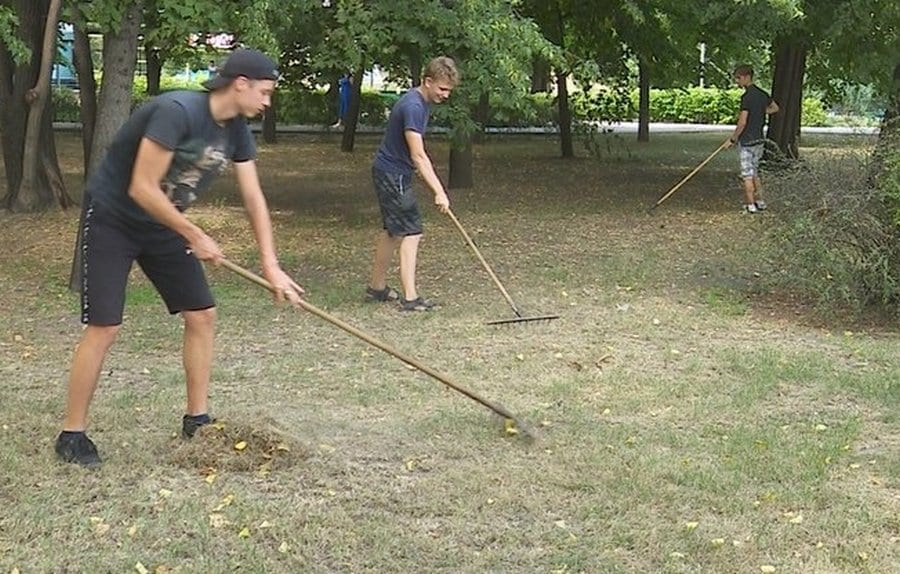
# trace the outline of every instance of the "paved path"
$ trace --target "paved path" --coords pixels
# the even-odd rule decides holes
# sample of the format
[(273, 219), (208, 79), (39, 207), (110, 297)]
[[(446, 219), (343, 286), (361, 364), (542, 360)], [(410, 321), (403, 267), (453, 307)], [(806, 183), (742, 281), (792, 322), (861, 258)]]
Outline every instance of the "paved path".
[[(650, 133), (730, 132), (734, 129), (734, 125), (657, 123), (650, 123)], [(801, 134), (871, 135), (878, 134), (879, 129), (872, 127), (802, 127)], [(488, 127), (485, 132), (491, 134), (525, 135), (530, 134), (555, 134), (558, 130), (552, 127), (494, 128)], [(335, 129), (328, 126), (312, 125), (278, 125), (278, 133), (329, 133), (338, 134), (342, 133), (342, 128)], [(623, 122), (603, 126), (612, 133), (637, 133), (638, 122)], [(54, 129), (62, 131), (75, 131), (80, 129), (80, 123), (66, 122), (54, 122)], [(383, 127), (359, 126), (356, 133), (371, 134), (379, 134), (383, 132)], [(435, 133), (447, 132), (446, 128), (435, 127), (429, 130)], [(257, 132), (262, 128), (257, 124), (252, 124), (252, 129)]]

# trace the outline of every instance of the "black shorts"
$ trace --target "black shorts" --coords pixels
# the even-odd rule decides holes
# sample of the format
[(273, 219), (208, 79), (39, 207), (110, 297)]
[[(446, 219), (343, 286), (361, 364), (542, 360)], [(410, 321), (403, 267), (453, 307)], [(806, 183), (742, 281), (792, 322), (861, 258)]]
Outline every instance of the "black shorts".
[(373, 180), (382, 216), (384, 229), (393, 237), (401, 237), (413, 235), (418, 235), (422, 233), (422, 222), (412, 184), (412, 176), (385, 172), (373, 167), (372, 172)]
[(135, 260), (161, 296), (170, 313), (206, 309), (216, 306), (201, 263), (193, 254), (189, 253), (184, 238), (166, 227), (133, 227), (121, 222), (102, 206), (93, 201), (85, 211), (81, 229), (81, 322), (92, 325), (117, 325), (122, 323), (127, 281), (132, 264)]

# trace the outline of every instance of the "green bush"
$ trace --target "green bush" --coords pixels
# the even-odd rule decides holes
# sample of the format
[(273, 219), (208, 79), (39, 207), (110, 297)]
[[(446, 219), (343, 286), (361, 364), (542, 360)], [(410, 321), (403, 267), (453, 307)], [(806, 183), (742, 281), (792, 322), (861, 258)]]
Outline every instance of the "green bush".
[(822, 101), (816, 98), (810, 98), (808, 97), (803, 99), (801, 114), (801, 126), (822, 126), (826, 125), (827, 115)]
[[(656, 122), (689, 123), (724, 124), (734, 123), (738, 113), (742, 91), (738, 89), (721, 90), (723, 89), (691, 87), (686, 89), (654, 89), (650, 91), (650, 120)], [(631, 92), (631, 99), (634, 110), (638, 109), (639, 97), (637, 89)]]
[[(738, 114), (741, 90), (691, 87), (684, 89), (651, 89), (650, 106), (650, 119), (655, 122), (733, 124)], [(574, 122), (615, 122), (637, 120), (638, 91), (630, 88), (601, 86), (588, 92), (573, 92), (569, 98)], [(493, 94), (490, 100), (490, 114), (484, 125), (495, 127), (522, 127), (555, 125), (558, 117), (556, 98), (551, 93), (530, 94), (520, 101), (514, 102), (500, 94)], [(323, 90), (313, 91), (294, 86), (283, 86), (276, 92), (279, 124), (328, 125), (336, 120), (336, 102)], [(402, 93), (366, 91), (361, 94), (360, 121), (362, 125), (383, 126), (391, 108)], [(54, 91), (54, 100), (57, 104), (56, 121), (77, 121), (79, 114), (76, 96), (70, 91), (60, 89)], [(821, 99), (809, 97), (803, 103), (802, 126), (826, 125), (829, 121)], [(161, 80), (161, 91), (181, 89), (201, 89), (200, 82), (165, 76)], [(148, 97), (146, 90), (146, 77), (138, 76), (134, 81), (132, 94), (134, 105), (141, 105)]]
[(78, 92), (68, 88), (58, 87), (52, 88), (52, 97), (54, 117), (54, 121), (63, 122), (80, 122), (80, 102)]
[(773, 281), (775, 286), (800, 293), (811, 300), (826, 314), (849, 310), (858, 314), (868, 309), (891, 310), (900, 300), (900, 226), (898, 220), (900, 197), (897, 181), (900, 165), (885, 164), (880, 171), (885, 175), (877, 185), (873, 183), (871, 158), (849, 155), (842, 157), (830, 157), (824, 160), (807, 160), (802, 166), (771, 177), (767, 184), (775, 197), (779, 198), (779, 217), (774, 220), (766, 245), (776, 269)]

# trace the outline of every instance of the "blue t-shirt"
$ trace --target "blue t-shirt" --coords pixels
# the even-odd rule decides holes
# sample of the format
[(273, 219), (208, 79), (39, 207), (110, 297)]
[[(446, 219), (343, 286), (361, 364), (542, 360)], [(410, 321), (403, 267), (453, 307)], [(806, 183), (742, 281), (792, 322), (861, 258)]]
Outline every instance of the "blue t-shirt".
[(255, 159), (256, 148), (245, 118), (239, 116), (220, 125), (213, 119), (209, 107), (209, 93), (193, 91), (173, 91), (154, 97), (134, 112), (116, 134), (101, 164), (89, 180), (87, 188), (92, 200), (105, 207), (125, 223), (131, 225), (160, 225), (128, 195), (135, 160), (141, 140), (146, 137), (175, 153), (169, 169), (160, 186), (171, 202), (181, 211), (186, 210), (211, 183), (214, 177), (224, 171), (229, 161), (240, 162)]
[(405, 132), (410, 129), (424, 136), (429, 118), (429, 106), (418, 89), (412, 88), (393, 105), (381, 143), (375, 155), (373, 167), (386, 172), (407, 175), (411, 175), (415, 169), (405, 137)]

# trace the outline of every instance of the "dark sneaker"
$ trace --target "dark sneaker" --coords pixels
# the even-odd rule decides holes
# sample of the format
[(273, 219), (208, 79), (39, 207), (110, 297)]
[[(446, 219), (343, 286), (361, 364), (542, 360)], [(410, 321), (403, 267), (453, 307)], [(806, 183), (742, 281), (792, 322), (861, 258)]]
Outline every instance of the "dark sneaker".
[(200, 427), (210, 424), (215, 421), (208, 414), (194, 415), (186, 415), (183, 416), (182, 423), (182, 437), (186, 439), (192, 438)]
[(432, 309), (437, 305), (433, 302), (419, 297), (412, 300), (400, 299), (400, 309), (403, 311), (427, 311)]
[(102, 462), (94, 444), (87, 436), (84, 432), (72, 432), (62, 431), (58, 437), (55, 444), (55, 451), (60, 459), (65, 462), (74, 463), (81, 465), (88, 468), (92, 468), (100, 466)]
[(392, 302), (400, 299), (400, 295), (398, 291), (388, 286), (381, 290), (377, 290), (371, 287), (367, 287), (365, 298), (367, 302)]

